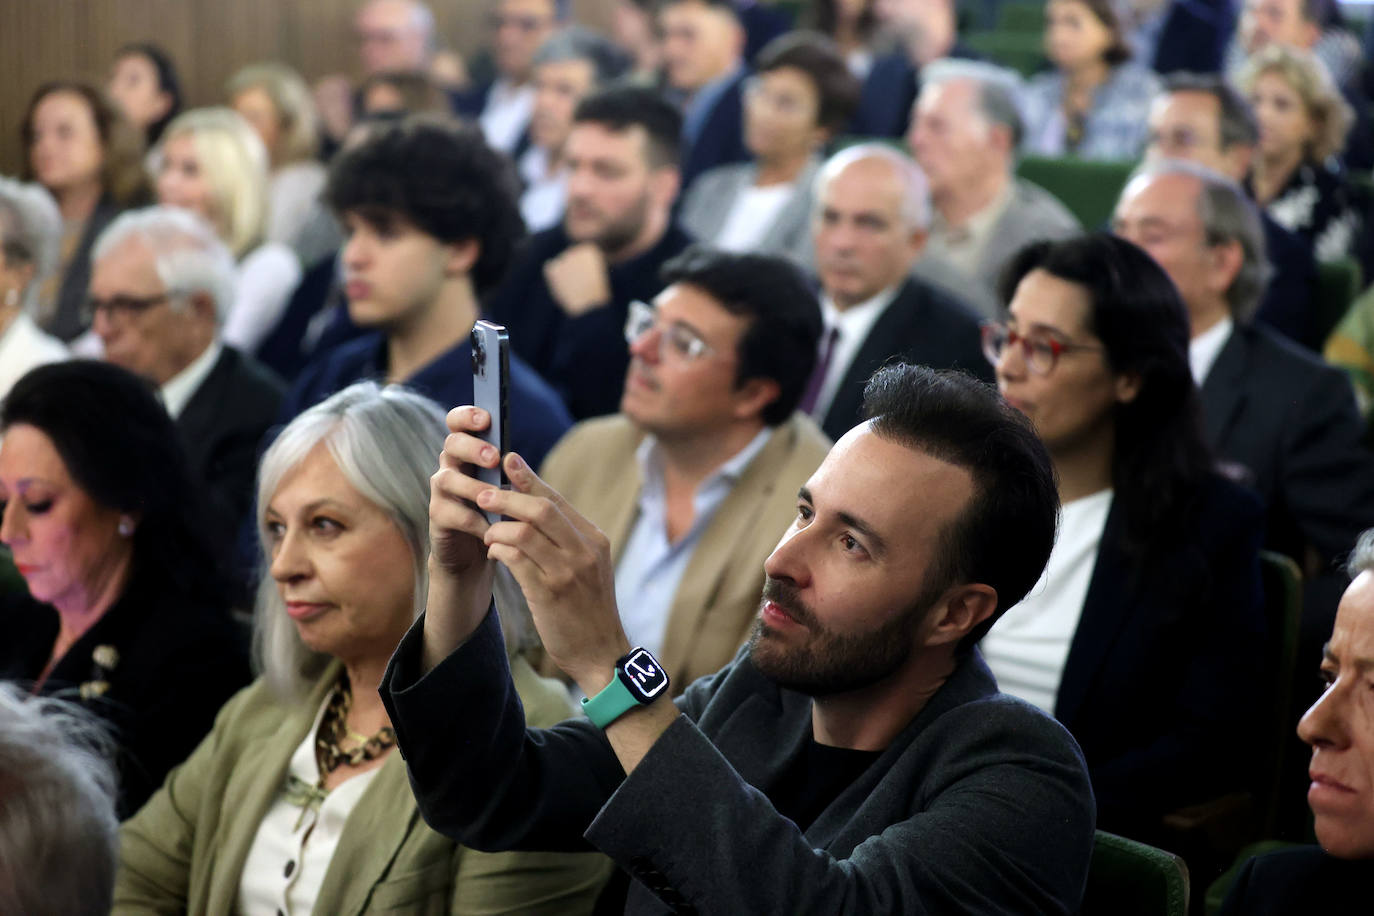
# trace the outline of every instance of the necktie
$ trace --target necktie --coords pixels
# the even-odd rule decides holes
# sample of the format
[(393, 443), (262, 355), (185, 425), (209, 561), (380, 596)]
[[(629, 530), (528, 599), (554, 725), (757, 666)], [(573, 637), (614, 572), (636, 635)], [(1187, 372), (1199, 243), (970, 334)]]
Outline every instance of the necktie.
[(831, 326), (824, 334), (819, 358), (810, 377), (800, 404), (800, 410), (805, 413), (810, 414), (815, 408), (818, 397), (823, 386), (839, 334), (838, 327)]

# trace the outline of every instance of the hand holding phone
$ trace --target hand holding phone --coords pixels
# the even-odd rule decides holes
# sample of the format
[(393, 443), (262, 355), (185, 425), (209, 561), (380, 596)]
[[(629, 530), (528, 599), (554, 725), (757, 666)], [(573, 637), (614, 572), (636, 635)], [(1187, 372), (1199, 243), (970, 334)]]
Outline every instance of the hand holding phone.
[[(479, 436), (497, 449), (502, 460), (496, 468), (478, 468), (478, 478), (484, 482), (506, 489), (510, 486), (504, 471), (504, 458), (509, 451), (508, 424), (509, 380), (509, 339), (505, 326), (478, 319), (470, 335), (472, 358), (474, 405), (487, 412), (490, 418), (490, 426)], [(492, 512), (485, 512), (489, 523), (495, 523), (500, 517)]]

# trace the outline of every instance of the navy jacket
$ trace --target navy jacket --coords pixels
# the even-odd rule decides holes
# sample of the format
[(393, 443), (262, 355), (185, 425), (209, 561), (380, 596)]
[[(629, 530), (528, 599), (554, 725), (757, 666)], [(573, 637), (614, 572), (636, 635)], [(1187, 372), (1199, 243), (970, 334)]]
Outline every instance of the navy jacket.
[(992, 369), (982, 354), (979, 321), (971, 309), (937, 287), (912, 276), (906, 280), (901, 289), (876, 322), (848, 368), (821, 423), (823, 431), (835, 442), (860, 420), (863, 389), (873, 372), (894, 359), (939, 369), (962, 369), (988, 382), (993, 379)]
[(569, 317), (555, 301), (544, 278), (544, 264), (572, 245), (561, 225), (530, 236), (522, 246), (501, 285), (485, 300), (487, 317), (508, 327), (512, 352), (519, 355), (562, 396), (571, 414), (578, 419), (615, 413), (619, 406), (630, 356), (623, 332), (631, 300), (650, 301), (664, 287), (658, 276), (663, 263), (682, 251), (692, 242), (689, 236), (675, 225), (669, 229), (654, 247), (631, 260), (609, 267), (611, 301), (576, 317)]
[(1222, 70), (1226, 48), (1235, 29), (1239, 4), (1224, 0), (1173, 0), (1159, 35), (1152, 67), (1159, 74), (1168, 74), (1178, 71), (1218, 73)]
[(1264, 232), (1266, 254), (1273, 271), (1255, 315), (1255, 319), (1296, 342), (1318, 353), (1325, 341), (1318, 339), (1311, 325), (1311, 303), (1317, 280), (1317, 270), (1311, 246), (1294, 233), (1281, 226), (1261, 209), (1261, 222)]
[(1369, 902), (1374, 882), (1374, 863), (1367, 860), (1342, 860), (1332, 857), (1317, 846), (1303, 846), (1249, 858), (1238, 872), (1218, 916), (1300, 916), (1306, 914), (1350, 912)]
[(689, 140), (685, 134), (681, 158), (681, 187), (684, 192), (698, 175), (718, 166), (751, 160), (752, 155), (744, 144), (743, 133), (743, 86), (749, 71), (741, 69), (734, 79), (716, 99), (696, 137)]
[[(512, 353), (510, 361), (510, 444), (531, 466), (538, 467), (547, 453), (572, 423), (560, 399), (522, 359)], [(281, 422), (288, 422), (301, 412), (356, 381), (386, 376), (386, 338), (380, 333), (372, 333), (342, 345), (307, 368), (296, 382), (283, 407)], [(471, 347), (466, 337), (462, 343), (452, 348), (404, 381), (406, 386), (436, 401), (445, 409), (473, 402)]]
[(1093, 574), (1061, 678), (1054, 714), (1079, 741), (1089, 767), (1098, 804), (1098, 828), (1148, 840), (1164, 815), (1180, 807), (1246, 788), (1246, 753), (1256, 733), (1256, 716), (1270, 707), (1255, 695), (1263, 680), (1266, 635), (1258, 555), (1262, 533), (1261, 508), (1251, 493), (1219, 477), (1210, 477), (1201, 486), (1186, 538), (1165, 547), (1143, 562), (1127, 553), (1121, 503), (1114, 502), (1104, 529)]
[[(919, 71), (909, 60), (904, 50), (898, 50), (876, 57), (862, 86), (859, 105), (851, 121), (850, 134), (869, 137), (903, 137), (909, 127), (913, 105), (919, 92)], [(952, 58), (979, 59), (980, 55), (957, 40), (946, 56)]]

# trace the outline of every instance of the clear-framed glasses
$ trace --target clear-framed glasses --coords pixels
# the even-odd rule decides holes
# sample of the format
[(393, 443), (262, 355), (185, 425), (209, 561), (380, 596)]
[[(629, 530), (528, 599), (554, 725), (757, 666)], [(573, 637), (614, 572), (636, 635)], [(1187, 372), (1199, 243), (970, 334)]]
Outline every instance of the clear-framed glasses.
[(166, 292), (152, 296), (143, 297), (125, 296), (115, 296), (104, 300), (90, 295), (83, 304), (81, 311), (81, 321), (88, 326), (93, 323), (95, 317), (98, 312), (105, 312), (110, 321), (115, 322), (123, 321), (150, 308), (167, 301), (171, 298), (171, 294)]
[(630, 303), (624, 331), (626, 342), (632, 345), (644, 334), (657, 328), (660, 332), (659, 343), (659, 354), (662, 359), (670, 354), (683, 361), (689, 362), (698, 360), (715, 353), (714, 349), (689, 328), (678, 323), (660, 327), (657, 321), (657, 311), (655, 307), (642, 301), (636, 300)]
[(1021, 348), (1021, 354), (1029, 370), (1038, 375), (1048, 375), (1054, 368), (1062, 354), (1074, 352), (1104, 352), (1102, 346), (1074, 343), (1060, 340), (1046, 333), (1033, 331), (1023, 335), (1000, 321), (986, 321), (981, 324), (982, 347), (985, 358), (995, 366), (1002, 358), (1007, 348), (1019, 344)]
[(806, 113), (808, 109), (807, 101), (785, 92), (769, 91), (760, 76), (755, 75), (747, 78), (742, 85), (747, 99), (754, 102), (762, 101), (768, 103), (780, 114), (787, 116), (798, 116)]

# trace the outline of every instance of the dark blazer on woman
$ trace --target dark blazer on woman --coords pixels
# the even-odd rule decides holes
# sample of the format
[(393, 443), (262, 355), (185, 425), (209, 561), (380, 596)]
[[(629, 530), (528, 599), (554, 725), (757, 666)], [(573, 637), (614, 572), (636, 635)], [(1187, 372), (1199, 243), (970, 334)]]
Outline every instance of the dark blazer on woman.
[[(41, 686), (40, 694), (76, 701), (110, 725), (117, 747), (120, 787), (118, 812), (121, 819), (133, 814), (162, 782), (170, 769), (184, 760), (209, 730), (221, 705), (250, 680), (246, 634), (233, 622), (227, 610), (170, 590), (170, 585), (146, 576), (134, 578), (116, 603), (69, 649)], [(0, 676), (30, 688), (48, 663), (59, 626), (57, 611), (20, 591), (0, 597)]]
[(1098, 802), (1098, 828), (1145, 838), (1163, 815), (1180, 807), (1246, 788), (1246, 751), (1255, 734), (1254, 718), (1270, 708), (1262, 670), (1265, 634), (1258, 553), (1264, 531), (1260, 503), (1241, 487), (1215, 476), (1204, 481), (1192, 519), (1182, 528), (1189, 536), (1170, 540), (1142, 564), (1127, 553), (1121, 502), (1116, 500), (1107, 518), (1093, 574), (1061, 678), (1054, 714), (1078, 740), (1087, 761)]
[(124, 208), (107, 194), (101, 197), (89, 218), (82, 236), (66, 266), (53, 309), (40, 316), (40, 324), (44, 330), (67, 343), (87, 330), (81, 315), (83, 305), (87, 299), (92, 270), (91, 253), (95, 240)]

